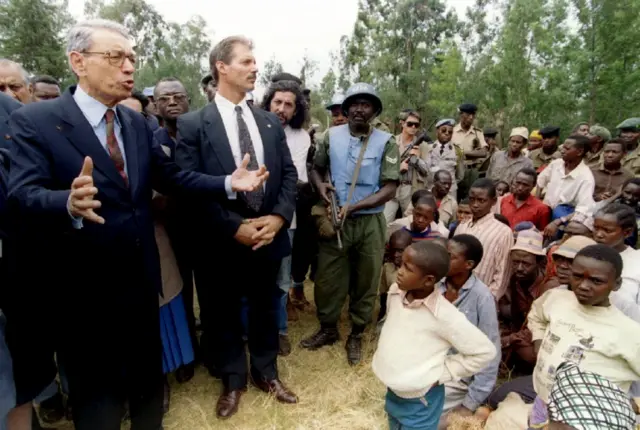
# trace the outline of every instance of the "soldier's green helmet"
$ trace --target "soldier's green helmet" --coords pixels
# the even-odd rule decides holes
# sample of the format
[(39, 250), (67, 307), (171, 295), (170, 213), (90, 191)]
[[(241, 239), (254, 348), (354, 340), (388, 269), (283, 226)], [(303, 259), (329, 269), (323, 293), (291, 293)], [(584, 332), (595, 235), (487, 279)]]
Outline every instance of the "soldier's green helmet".
[(341, 106), (344, 100), (344, 95), (338, 93), (333, 96), (330, 103), (326, 105), (325, 109), (327, 110), (331, 110), (333, 108), (337, 106)]
[(347, 115), (350, 104), (358, 97), (365, 97), (371, 99), (374, 105), (375, 116), (379, 116), (382, 111), (382, 102), (375, 89), (371, 84), (359, 82), (353, 85), (346, 92), (344, 100), (342, 103), (342, 109), (345, 115)]
[(616, 128), (622, 130), (631, 130), (640, 131), (640, 119), (639, 117), (635, 117), (633, 118), (629, 118), (623, 121), (622, 123), (618, 124)]

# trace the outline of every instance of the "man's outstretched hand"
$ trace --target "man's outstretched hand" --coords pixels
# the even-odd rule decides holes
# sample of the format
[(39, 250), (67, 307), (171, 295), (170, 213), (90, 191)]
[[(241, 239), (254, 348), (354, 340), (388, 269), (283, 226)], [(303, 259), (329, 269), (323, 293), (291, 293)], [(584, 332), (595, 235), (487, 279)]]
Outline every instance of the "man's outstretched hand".
[(263, 165), (257, 170), (252, 171), (246, 170), (250, 160), (249, 154), (245, 154), (240, 167), (233, 172), (231, 176), (231, 186), (233, 191), (238, 192), (248, 192), (253, 191), (262, 185), (269, 177), (269, 173), (264, 165)]
[(68, 209), (70, 214), (75, 217), (80, 217), (92, 222), (100, 224), (104, 224), (104, 218), (96, 214), (93, 210), (100, 208), (102, 202), (94, 200), (94, 196), (98, 193), (98, 189), (94, 185), (93, 176), (93, 163), (91, 157), (85, 157), (80, 174), (72, 181), (71, 190), (68, 202)]

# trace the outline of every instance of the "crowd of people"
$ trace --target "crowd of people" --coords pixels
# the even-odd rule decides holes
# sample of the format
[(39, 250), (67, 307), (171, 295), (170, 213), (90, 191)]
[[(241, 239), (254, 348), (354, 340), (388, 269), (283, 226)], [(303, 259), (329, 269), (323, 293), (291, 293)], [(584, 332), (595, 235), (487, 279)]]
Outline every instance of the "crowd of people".
[[(94, 20), (76, 24), (67, 35), (67, 57), (78, 83), (63, 91), (51, 76), (31, 76), (17, 63), (0, 58), (0, 126), (0, 246), (0, 429), (27, 430), (68, 417), (78, 430), (116, 430), (127, 417), (133, 430), (159, 430), (170, 401), (169, 373), (185, 384), (193, 377), (196, 364), (201, 362), (223, 387), (215, 407), (218, 419), (231, 419), (250, 383), (285, 405), (298, 403), (298, 396), (279, 378), (278, 357), (296, 353), (288, 334), (288, 325), (313, 308), (304, 293), (305, 280), (311, 279), (318, 327), (298, 345), (312, 351), (340, 342), (338, 324), (347, 301), (350, 326), (344, 345), (349, 366), (363, 365), (363, 337), (378, 339), (371, 370), (387, 388), (385, 407), (391, 429), (443, 430), (457, 417), (473, 417), (487, 427), (512, 415), (514, 399), (527, 405), (522, 428), (577, 429), (634, 429), (640, 393), (640, 251), (636, 250), (640, 220), (640, 118), (628, 118), (618, 125), (616, 137), (602, 125), (581, 123), (568, 133), (551, 124), (531, 131), (524, 124), (512, 129), (502, 150), (497, 128), (474, 126), (478, 109), (472, 102), (459, 105), (459, 117), (437, 119), (432, 141), (416, 108), (397, 113), (397, 124), (382, 123), (383, 102), (372, 85), (358, 82), (329, 103), (330, 126), (321, 134), (309, 114), (310, 92), (299, 78), (286, 72), (274, 75), (260, 104), (252, 97), (258, 72), (251, 40), (241, 36), (225, 38), (211, 50), (211, 73), (200, 82), (209, 104), (190, 113), (190, 96), (179, 78), (165, 77), (142, 91), (134, 90), (135, 52), (126, 28), (112, 21)], [(200, 309), (196, 319), (194, 296)]]

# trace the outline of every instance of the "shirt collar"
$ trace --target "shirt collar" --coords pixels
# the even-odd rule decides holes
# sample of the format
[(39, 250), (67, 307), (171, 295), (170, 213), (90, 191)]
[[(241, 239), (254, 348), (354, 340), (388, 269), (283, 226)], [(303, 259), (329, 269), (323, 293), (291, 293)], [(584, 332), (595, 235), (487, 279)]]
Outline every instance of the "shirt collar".
[(239, 105), (242, 109), (243, 113), (245, 113), (250, 109), (245, 98), (237, 105), (232, 102), (223, 96), (218, 92), (217, 92), (215, 96), (214, 100), (216, 104), (219, 109), (223, 109), (231, 111), (235, 113), (235, 107)]
[(412, 309), (417, 309), (423, 306), (427, 308), (437, 318), (440, 307), (441, 300), (445, 300), (440, 292), (437, 284), (432, 293), (424, 299), (417, 299), (410, 303), (406, 298), (407, 292), (400, 290), (396, 282), (390, 288), (388, 294), (392, 295), (395, 294), (399, 295), (402, 301), (404, 307)]
[(476, 221), (472, 221), (474, 220), (472, 219), (468, 222), (470, 226), (476, 226), (492, 221), (490, 220), (495, 220), (495, 217), (493, 212), (489, 212), (489, 213)]
[(582, 160), (570, 173), (566, 174), (564, 174), (565, 164), (563, 160), (562, 165), (563, 178), (564, 177), (570, 177), (574, 179), (576, 179), (582, 172), (586, 167), (587, 169), (585, 162), (584, 164), (584, 160)]
[[(108, 107), (89, 95), (78, 85), (73, 95), (75, 101), (79, 108), (93, 128), (95, 128), (99, 126), (103, 120), (106, 112), (109, 108)], [(119, 125), (118, 115), (115, 115), (115, 122)], [(115, 112), (117, 108), (113, 108)]]
[(601, 161), (598, 165), (598, 170), (604, 172), (609, 173), (613, 175), (618, 174), (622, 174), (623, 172), (623, 170), (622, 163), (618, 169), (612, 170), (606, 169), (604, 165), (604, 161)]
[[(459, 292), (465, 291), (470, 289), (476, 284), (477, 278), (472, 272), (470, 276), (460, 289)], [(446, 277), (439, 281), (438, 285), (438, 289), (441, 294), (445, 293), (447, 289), (446, 281)]]

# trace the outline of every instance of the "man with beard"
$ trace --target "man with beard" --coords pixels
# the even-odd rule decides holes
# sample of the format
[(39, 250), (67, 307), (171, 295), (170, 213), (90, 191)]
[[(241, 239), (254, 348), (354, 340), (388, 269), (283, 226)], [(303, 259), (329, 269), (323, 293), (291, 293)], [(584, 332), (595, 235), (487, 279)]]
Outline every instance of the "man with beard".
[[(362, 337), (366, 326), (371, 320), (381, 273), (385, 240), (384, 204), (395, 195), (399, 174), (399, 150), (392, 135), (374, 127), (372, 121), (382, 110), (382, 103), (373, 86), (365, 83), (357, 83), (348, 89), (342, 108), (349, 118), (348, 125), (332, 127), (318, 147), (314, 161), (314, 167), (310, 176), (320, 195), (328, 205), (331, 201), (329, 195), (331, 191), (336, 193), (339, 227), (343, 243), (339, 244), (337, 235), (326, 234), (319, 241), (318, 267), (315, 282), (315, 299), (320, 328), (315, 334), (303, 340), (301, 344), (304, 348), (315, 350), (338, 341), (337, 323), (347, 296), (350, 295), (349, 306), (352, 329), (346, 345), (348, 362), (352, 365), (358, 364), (362, 357)], [(327, 182), (325, 174), (330, 167), (331, 183)]]
[[(298, 175), (297, 189), (300, 193), (308, 185), (307, 162), (307, 157), (311, 143), (309, 134), (302, 128), (305, 120), (305, 101), (299, 85), (292, 80), (283, 80), (271, 84), (265, 95), (262, 106), (266, 110), (276, 115), (284, 128), (287, 144)], [(292, 256), (288, 256), (282, 259), (278, 281), (282, 296), (280, 301), (279, 318), (279, 354), (283, 356), (289, 355), (291, 348), (287, 333), (288, 325), (288, 314), (287, 309), (289, 288), (291, 288)], [(289, 228), (289, 237), (292, 242), (295, 234), (297, 235), (298, 220), (302, 223), (302, 229), (308, 229), (310, 212), (301, 214), (296, 212)], [(303, 248), (310, 246), (302, 242), (298, 242), (298, 246), (293, 247), (294, 252), (304, 252)]]

